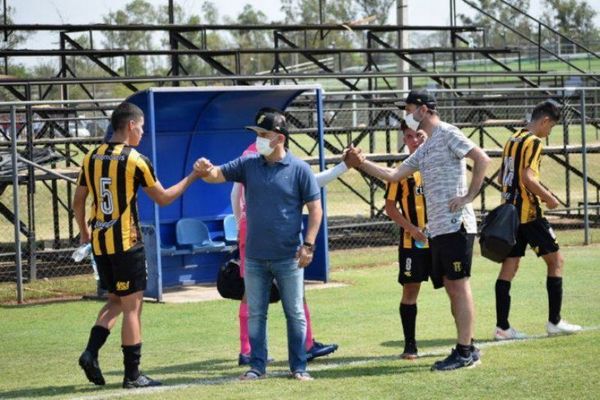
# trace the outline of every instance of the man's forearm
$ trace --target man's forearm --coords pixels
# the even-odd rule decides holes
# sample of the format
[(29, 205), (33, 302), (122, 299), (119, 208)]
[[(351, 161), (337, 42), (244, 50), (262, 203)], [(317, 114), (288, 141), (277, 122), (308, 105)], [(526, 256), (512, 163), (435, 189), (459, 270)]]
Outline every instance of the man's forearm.
[(76, 188), (74, 196), (72, 205), (74, 218), (79, 229), (80, 235), (85, 237), (89, 235), (89, 228), (85, 217), (86, 211), (86, 201), (88, 194), (87, 189), (80, 186)]
[(394, 181), (393, 173), (395, 173), (393, 169), (376, 164), (366, 159), (358, 168), (370, 175), (386, 181)]
[(190, 174), (174, 185), (165, 190), (165, 198), (166, 204), (169, 204), (182, 195), (189, 186), (198, 179), (194, 174)]
[(386, 213), (391, 219), (405, 230), (409, 230), (412, 228), (413, 224), (404, 217), (396, 207), (394, 202), (388, 206), (387, 202), (385, 209)]
[(77, 206), (74, 205), (73, 209), (75, 221), (78, 226), (80, 232), (87, 232), (88, 228), (85, 217), (85, 205), (81, 206), (77, 205)]
[(315, 207), (309, 208), (308, 218), (308, 222), (306, 232), (304, 239), (305, 242), (313, 243), (314, 244), (319, 230), (323, 213), (319, 203), (319, 207)]
[(524, 180), (524, 184), (527, 189), (528, 190), (535, 195), (541, 198), (542, 201), (547, 202), (551, 199), (552, 195), (550, 191), (543, 187), (540, 182), (535, 179)]
[(225, 179), (219, 167), (214, 167), (204, 175), (201, 176), (204, 181), (208, 183), (221, 183), (225, 182)]
[(471, 182), (467, 193), (468, 197), (472, 200), (478, 195), (483, 183), (485, 176), (485, 172), (490, 160), (484, 153), (484, 156), (478, 158), (474, 160)]

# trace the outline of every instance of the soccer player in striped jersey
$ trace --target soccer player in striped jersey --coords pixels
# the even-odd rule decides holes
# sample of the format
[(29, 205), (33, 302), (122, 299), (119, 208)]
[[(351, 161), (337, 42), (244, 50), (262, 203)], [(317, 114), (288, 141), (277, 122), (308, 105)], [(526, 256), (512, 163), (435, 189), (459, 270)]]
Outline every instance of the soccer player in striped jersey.
[(541, 208), (541, 202), (545, 203), (547, 208), (554, 209), (560, 204), (553, 194), (539, 182), (542, 146), (542, 140), (548, 137), (560, 118), (560, 109), (554, 101), (545, 101), (535, 107), (528, 125), (511, 136), (504, 147), (501, 173), (498, 178), (502, 188), (502, 201), (516, 205), (520, 218), (520, 225), (518, 229), (517, 242), (510, 254), (503, 262), (495, 287), (497, 323), (494, 334), (495, 340), (519, 339), (527, 336), (510, 326), (508, 319), (511, 301), (510, 292), (511, 282), (517, 272), (520, 260), (524, 255), (528, 243), (538, 257), (542, 257), (547, 265), (547, 278), (546, 283), (549, 305), (549, 315), (546, 329), (549, 334), (572, 333), (581, 330), (581, 326), (571, 324), (561, 318), (563, 261), (555, 235)]
[[(123, 313), (121, 337), (125, 371), (123, 388), (132, 388), (156, 386), (160, 383), (140, 373), (139, 368), (141, 353), (141, 316), (143, 296), (147, 280), (145, 256), (137, 212), (137, 191), (140, 185), (148, 196), (161, 206), (168, 205), (182, 194), (189, 185), (200, 177), (195, 171), (166, 190), (156, 178), (150, 161), (134, 149), (140, 142), (143, 134), (144, 112), (134, 104), (123, 102), (112, 112), (111, 121), (114, 132), (110, 140), (93, 149), (84, 157), (73, 202), (74, 215), (80, 231), (80, 244), (91, 243), (93, 254), (97, 264), (101, 287), (109, 292), (107, 303), (103, 306), (91, 331), (87, 347), (80, 357), (79, 362), (89, 381), (97, 385), (104, 385), (105, 381), (98, 363), (98, 352), (106, 340), (119, 315)], [(91, 217), (88, 225), (85, 207), (88, 194), (92, 197)]]
[[(385, 195), (385, 210), (388, 216), (401, 227), (399, 249), (399, 270), (398, 281), (403, 287), (399, 311), (403, 329), (405, 346), (401, 358), (406, 359), (417, 359), (418, 353), (415, 336), (415, 331), (417, 311), (417, 300), (422, 281), (427, 281), (431, 272), (431, 254), (424, 231), (427, 223), (426, 206), (421, 176), (418, 171), (413, 174), (397, 182), (388, 183)], [(426, 131), (410, 129), (403, 120), (400, 128), (403, 133), (403, 140), (410, 154), (413, 154), (416, 150), (427, 138)]]

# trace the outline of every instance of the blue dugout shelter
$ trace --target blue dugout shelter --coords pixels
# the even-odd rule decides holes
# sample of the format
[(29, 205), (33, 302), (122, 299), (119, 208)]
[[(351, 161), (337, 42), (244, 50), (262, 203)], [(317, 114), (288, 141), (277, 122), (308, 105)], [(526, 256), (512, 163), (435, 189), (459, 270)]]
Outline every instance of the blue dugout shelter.
[[(200, 157), (207, 157), (217, 166), (238, 157), (257, 138), (253, 132), (245, 130), (244, 126), (254, 124), (254, 116), (261, 107), (275, 107), (283, 110), (299, 95), (306, 92), (315, 93), (319, 139), (319, 149), (320, 169), (324, 169), (322, 101), (322, 90), (320, 85), (304, 86), (238, 86), (191, 88), (153, 88), (133, 94), (126, 100), (141, 107), (145, 114), (145, 133), (138, 150), (152, 161), (157, 176), (164, 187), (170, 187), (192, 171), (193, 162)], [(167, 207), (158, 207), (140, 190), (139, 211), (148, 262), (148, 287), (144, 295), (161, 300), (163, 288), (192, 283), (215, 282), (218, 270), (231, 256), (237, 245), (225, 240), (224, 219), (232, 213), (230, 198), (232, 184), (209, 184), (197, 180), (182, 197)], [(305, 279), (328, 281), (328, 267), (327, 225), (325, 195), (322, 190), (324, 217), (317, 240), (317, 249), (314, 260), (305, 272)], [(208, 237), (199, 246), (182, 243), (182, 233), (185, 228), (183, 221), (201, 222), (200, 234), (194, 230), (193, 235), (200, 236), (203, 229), (208, 228)]]

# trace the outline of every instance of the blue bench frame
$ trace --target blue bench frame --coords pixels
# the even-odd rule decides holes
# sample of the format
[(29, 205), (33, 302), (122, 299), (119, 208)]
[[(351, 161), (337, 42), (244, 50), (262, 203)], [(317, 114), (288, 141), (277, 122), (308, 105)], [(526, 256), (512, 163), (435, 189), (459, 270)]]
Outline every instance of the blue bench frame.
[[(151, 159), (158, 178), (165, 188), (176, 183), (191, 171), (194, 160), (201, 156), (208, 157), (216, 166), (238, 157), (255, 139), (255, 135), (242, 127), (254, 124), (254, 116), (259, 109), (266, 106), (285, 109), (294, 98), (306, 91), (312, 91), (316, 94), (317, 126), (319, 137), (319, 153), (320, 169), (324, 169), (322, 94), (320, 85), (304, 86), (233, 86), (225, 87), (151, 88), (132, 95), (126, 100), (139, 106), (145, 113), (145, 134), (137, 150)], [(180, 218), (199, 218), (206, 222), (214, 240), (224, 240), (222, 224), (224, 216), (231, 213), (230, 198), (231, 184), (212, 185), (199, 181), (190, 186), (182, 197), (166, 207), (159, 207), (140, 191), (139, 202), (139, 216), (144, 225), (149, 278), (156, 281), (149, 284), (145, 296), (162, 300), (163, 287), (192, 283), (215, 282), (218, 269), (232, 256), (235, 246), (228, 242), (219, 252), (207, 248), (205, 252), (186, 252), (176, 246), (174, 226)], [(317, 242), (317, 252), (311, 266), (305, 270), (305, 279), (328, 281), (326, 193), (323, 188), (322, 193), (324, 216)]]

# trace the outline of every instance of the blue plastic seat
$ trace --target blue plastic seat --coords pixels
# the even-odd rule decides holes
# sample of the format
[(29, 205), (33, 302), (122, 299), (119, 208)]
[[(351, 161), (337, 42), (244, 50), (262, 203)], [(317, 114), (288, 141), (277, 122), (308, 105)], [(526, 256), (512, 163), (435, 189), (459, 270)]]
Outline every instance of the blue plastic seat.
[(237, 242), (238, 238), (238, 225), (234, 215), (230, 214), (225, 217), (223, 221), (224, 229), (225, 240), (228, 242)]
[(225, 243), (220, 241), (214, 241), (211, 239), (209, 231), (207, 227), (201, 220), (190, 218), (183, 218), (178, 221), (176, 225), (176, 236), (178, 245), (191, 247), (192, 251), (194, 252), (215, 251), (225, 247)]

